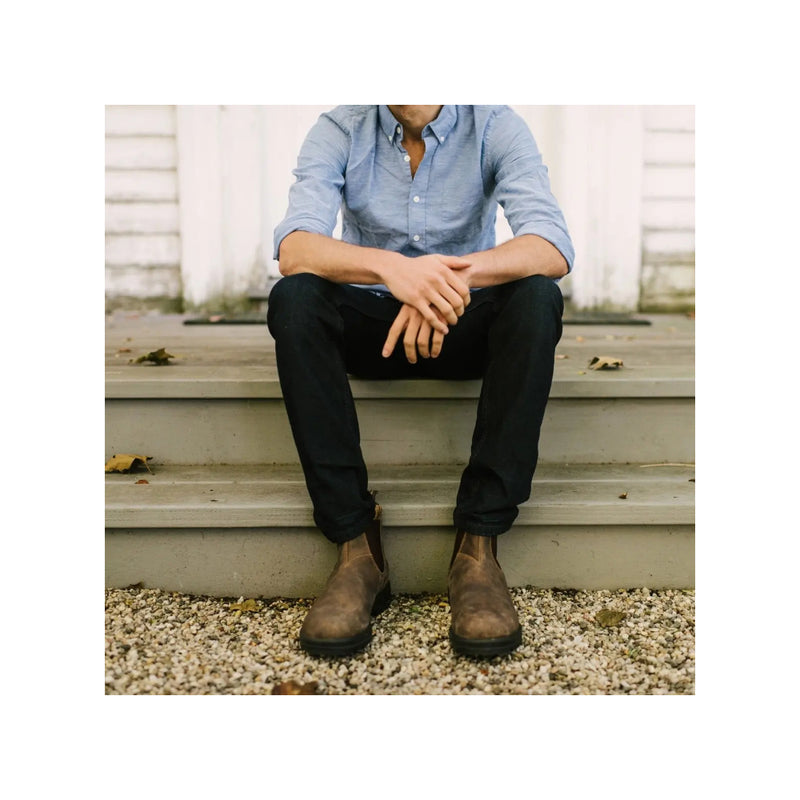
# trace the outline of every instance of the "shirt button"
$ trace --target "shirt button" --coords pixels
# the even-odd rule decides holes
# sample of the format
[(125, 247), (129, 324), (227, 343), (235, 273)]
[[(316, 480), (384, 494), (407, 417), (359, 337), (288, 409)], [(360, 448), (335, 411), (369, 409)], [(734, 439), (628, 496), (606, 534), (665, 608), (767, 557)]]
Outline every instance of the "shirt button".
[(401, 126), (398, 125), (396, 129), (396, 131), (398, 134), (402, 132)]
[(404, 157), (404, 161), (406, 162), (410, 162), (410, 157), (409, 155), (405, 155)]
[(440, 138), (440, 142), (443, 143), (445, 141), (445, 137), (443, 136), (441, 137)]
[(420, 200), (419, 196), (414, 196), (413, 198), (413, 202), (418, 203)]
[(414, 241), (418, 241), (420, 240), (420, 236), (418, 235), (414, 235), (413, 239)]

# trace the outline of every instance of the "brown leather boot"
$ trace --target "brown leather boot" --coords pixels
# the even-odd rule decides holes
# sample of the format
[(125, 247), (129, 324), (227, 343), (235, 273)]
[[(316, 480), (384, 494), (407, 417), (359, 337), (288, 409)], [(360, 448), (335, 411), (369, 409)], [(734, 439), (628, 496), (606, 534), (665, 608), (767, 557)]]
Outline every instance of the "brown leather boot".
[(453, 649), (458, 653), (469, 656), (488, 657), (509, 653), (521, 644), (521, 628), (517, 614), (510, 596), (504, 575), (496, 558), (496, 538), (469, 534), (458, 530), (448, 580), (448, 588), (452, 619), (449, 636)]
[(376, 504), (375, 518), (369, 528), (357, 538), (340, 545), (338, 561), (328, 580), (324, 591), (315, 602), (302, 624), (299, 637), (301, 647), (310, 654), (317, 656), (345, 656), (363, 648), (372, 640), (370, 617), (386, 609), (391, 601), (388, 565), (385, 560), (380, 539), (381, 507)]

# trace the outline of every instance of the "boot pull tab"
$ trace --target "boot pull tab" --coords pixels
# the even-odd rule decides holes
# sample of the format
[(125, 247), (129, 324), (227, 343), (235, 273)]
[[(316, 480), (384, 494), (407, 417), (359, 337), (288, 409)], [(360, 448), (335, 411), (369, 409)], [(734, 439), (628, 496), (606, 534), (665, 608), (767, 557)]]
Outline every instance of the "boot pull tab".
[(375, 509), (374, 514), (373, 521), (377, 521), (381, 516), (382, 512), (382, 508), (376, 501), (376, 497), (378, 493), (378, 490), (370, 490), (370, 494), (375, 504)]

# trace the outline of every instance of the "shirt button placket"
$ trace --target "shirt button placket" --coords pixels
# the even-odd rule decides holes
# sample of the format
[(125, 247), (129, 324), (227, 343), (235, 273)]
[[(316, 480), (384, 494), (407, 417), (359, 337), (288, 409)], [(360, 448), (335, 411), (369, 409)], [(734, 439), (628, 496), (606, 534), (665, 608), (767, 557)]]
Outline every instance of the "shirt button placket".
[[(423, 231), (424, 215), (421, 206), (421, 199), (420, 195), (412, 195), (409, 213), (410, 227), (412, 231)], [(411, 237), (415, 243), (421, 241), (421, 233), (416, 233)]]
[[(436, 145), (436, 136), (424, 135), (426, 139), (427, 149), (430, 153), (422, 161), (414, 178), (413, 184), (409, 193), (409, 233), (413, 242), (418, 243), (422, 241), (425, 233), (425, 193), (428, 183), (431, 159)], [(418, 194), (411, 194), (415, 189)]]

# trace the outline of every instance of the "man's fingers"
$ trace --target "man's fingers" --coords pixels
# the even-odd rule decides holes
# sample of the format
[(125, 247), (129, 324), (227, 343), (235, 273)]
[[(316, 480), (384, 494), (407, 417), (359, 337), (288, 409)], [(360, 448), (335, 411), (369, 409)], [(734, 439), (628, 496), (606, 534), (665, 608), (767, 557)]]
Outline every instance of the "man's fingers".
[(444, 340), (444, 336), (437, 331), (434, 331), (432, 337), (430, 354), (431, 358), (437, 358), (441, 352)]
[(471, 266), (471, 262), (459, 257), (452, 256), (438, 255), (439, 260), (450, 268), (457, 269), (465, 268)]
[[(430, 302), (434, 309), (437, 309), (445, 321), (454, 326), (458, 320), (458, 315), (452, 304), (440, 294), (432, 298)], [(442, 323), (434, 316), (436, 325), (426, 315), (426, 319), (432, 327), (438, 330), (442, 330)]]
[(430, 349), (429, 353), (431, 358), (437, 358), (441, 352), (445, 336), (438, 331), (433, 330), (429, 335), (430, 345)]
[(470, 290), (466, 283), (455, 273), (451, 272), (447, 277), (448, 286), (456, 292), (462, 299), (465, 306), (469, 304), (470, 300)]
[(450, 304), (458, 317), (463, 316), (467, 304), (462, 296), (454, 289), (447, 285), (442, 290), (442, 295)]
[(421, 326), (426, 324), (420, 320), (419, 316), (412, 316), (406, 328), (403, 342), (407, 360), (410, 364), (415, 364), (417, 360), (417, 337)]
[[(433, 328), (429, 322), (423, 319), (415, 307), (404, 305), (391, 326), (388, 333), (382, 349), (382, 357), (387, 358), (393, 353), (401, 336), (406, 357), (409, 363), (416, 364), (418, 356), (425, 358), (437, 358), (442, 349), (445, 334), (439, 330)], [(440, 311), (429, 307), (428, 310), (436, 323), (440, 324), (447, 330)]]
[[(420, 326), (416, 341), (417, 343), (417, 349), (420, 356), (426, 359), (431, 356), (430, 344), (432, 331), (431, 327), (427, 322), (423, 322)], [(442, 334), (436, 334), (440, 336)]]
[(382, 350), (382, 356), (387, 359), (394, 350), (400, 337), (408, 322), (408, 316), (407, 309), (404, 307), (398, 315), (390, 328)]
[[(447, 321), (454, 325), (457, 321), (457, 316), (450, 305), (439, 295), (437, 304), (436, 299), (430, 300), (424, 298), (420, 300), (419, 304), (414, 306), (420, 313), (425, 321), (434, 329), (440, 331), (443, 335), (448, 332)], [(442, 303), (446, 309), (450, 309), (451, 320), (445, 312), (440, 318), (431, 307), (432, 304), (438, 307)]]
[(459, 310), (463, 314), (463, 301), (456, 291), (451, 288), (445, 275), (440, 277), (422, 290), (423, 298), (422, 302), (427, 304), (423, 317), (433, 328), (446, 333), (446, 328), (442, 328), (444, 323), (454, 325), (458, 322)]

